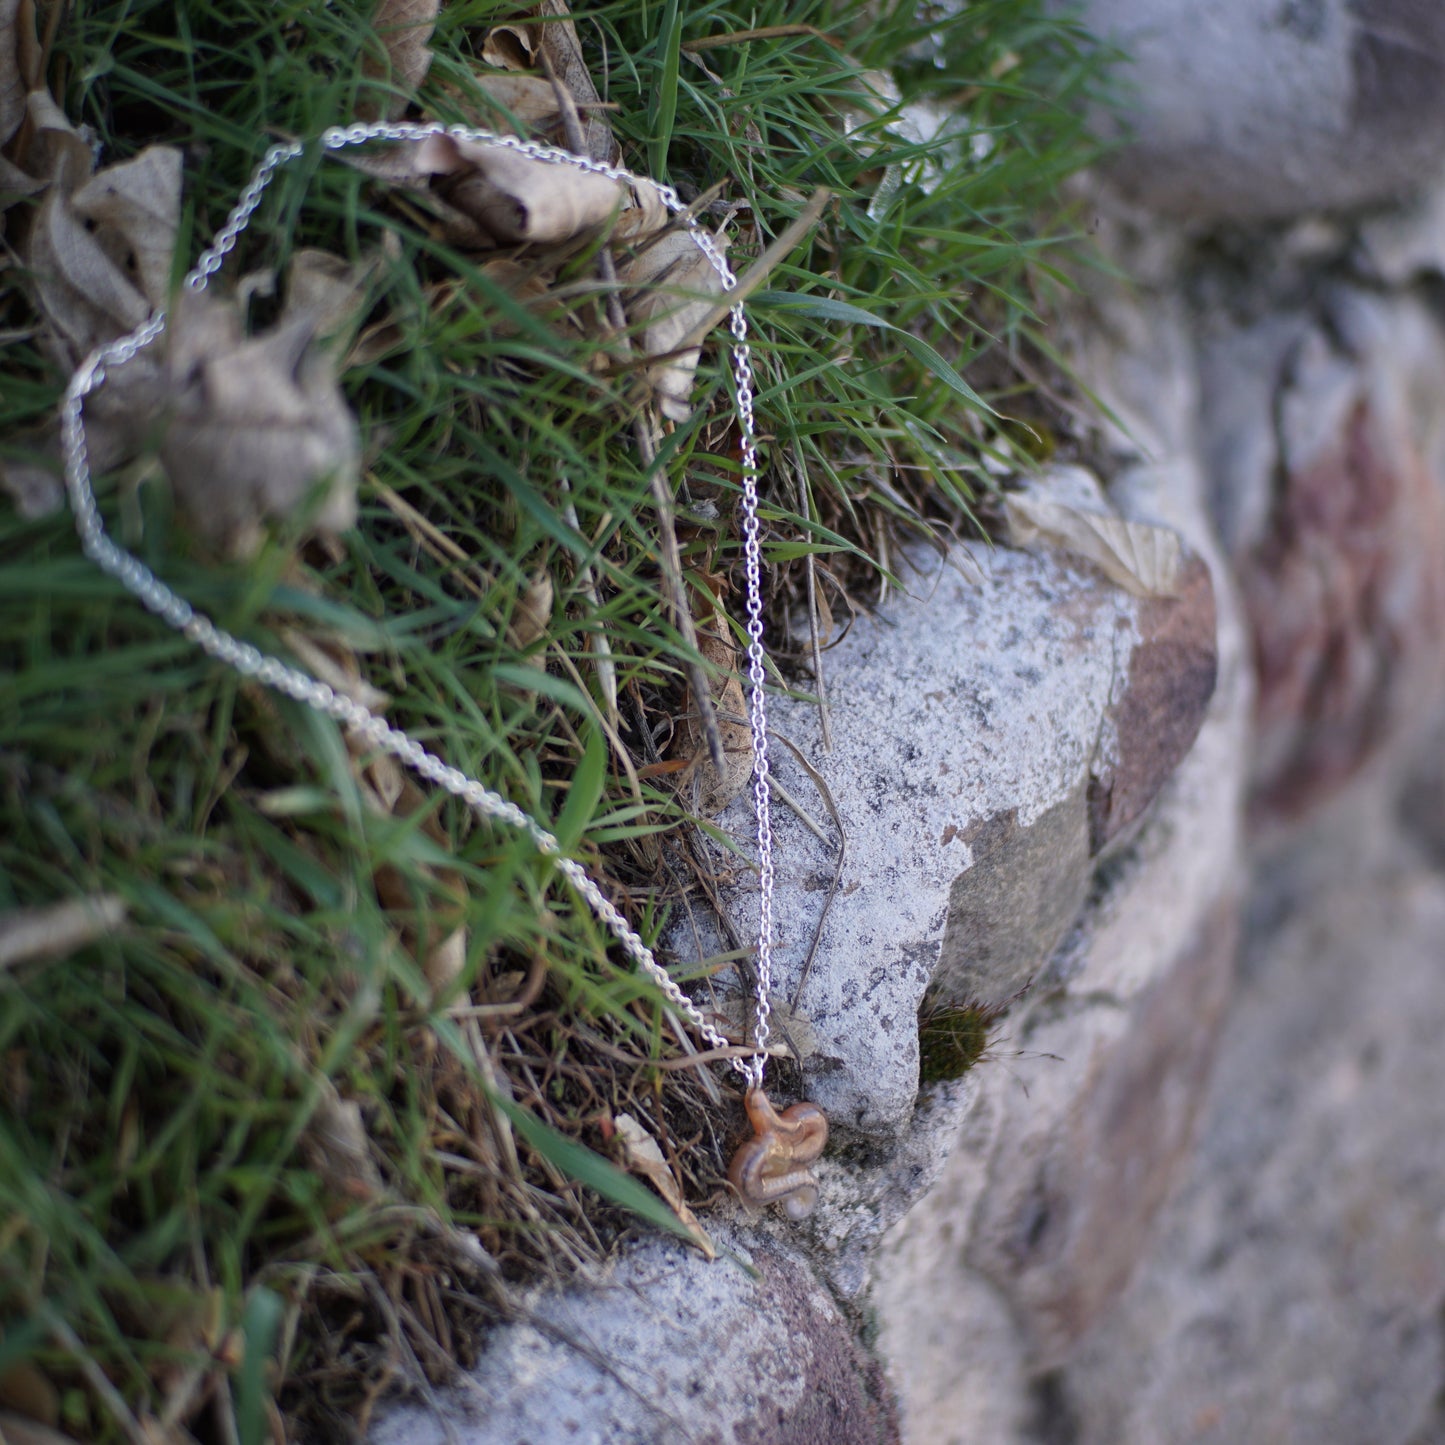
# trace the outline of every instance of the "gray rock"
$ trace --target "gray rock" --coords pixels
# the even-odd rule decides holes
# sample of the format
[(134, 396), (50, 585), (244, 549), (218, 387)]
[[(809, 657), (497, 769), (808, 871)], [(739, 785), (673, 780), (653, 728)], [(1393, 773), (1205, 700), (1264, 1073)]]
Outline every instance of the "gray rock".
[[(1040, 851), (1036, 865), (1061, 895), (1081, 896), (1088, 863), (1083, 837), (1084, 785), (1114, 678), (1113, 636), (1121, 602), (1116, 590), (1059, 560), (969, 546), (945, 562), (930, 556), (875, 621), (861, 623), (826, 656), (835, 748), (825, 757), (815, 708), (780, 697), (772, 707), (772, 728), (798, 746), (829, 782), (847, 837), (846, 867), (798, 1001), (817, 1050), (804, 1061), (806, 1091), (837, 1124), (877, 1135), (892, 1135), (911, 1113), (918, 1086), (917, 1011), (936, 968), (954, 883), (975, 861), (965, 833), (1009, 814), (1024, 835), (1051, 809), (1074, 802), (1074, 852)], [(828, 896), (835, 856), (788, 807), (774, 806), (777, 878), (777, 993), (792, 998)], [(1070, 921), (1048, 916), (1024, 943), (1010, 898), (992, 898), (990, 918), (1009, 935), (1013, 968), (1041, 969)], [(756, 898), (752, 879), (724, 894), (744, 940), (755, 930)], [(794, 798), (816, 796), (804, 771), (784, 748), (777, 748), (777, 773)], [(746, 797), (719, 819), (736, 837), (750, 841), (752, 829)], [(1043, 887), (1036, 871), (1013, 879), (1018, 899), (1038, 897)], [(721, 951), (721, 940), (703, 935), (703, 948)], [(693, 941), (674, 938), (678, 952)]]
[(1445, 887), (1438, 875), (1408, 872), (1361, 879), (1343, 849), (1335, 852), (1348, 869), (1294, 902), (1296, 911), (1251, 944), (1243, 988), (1229, 1017), (1195, 1164), (1115, 1314), (1075, 1355), (1053, 1387), (1057, 1411), (1071, 1419), (1079, 1445), (1143, 1445), (1161, 1440), (1406, 1445), (1436, 1427), (1445, 1345), (1440, 1312), (1445, 1299), (1445, 1162), (1438, 1145), (1445, 1126), (1445, 1000), (1438, 945), (1445, 925)]
[(1117, 73), (1130, 139), (1107, 168), (1126, 195), (1167, 214), (1193, 219), (1262, 220), (1378, 203), (1412, 192), (1440, 173), (1445, 129), (1445, 10), (1425, 0), (1211, 0), (1089, 0), (1078, 9), (1087, 27), (1130, 56)]
[(374, 1445), (450, 1445), (448, 1431), (466, 1445), (791, 1445), (893, 1445), (899, 1438), (892, 1400), (880, 1367), (858, 1343), (854, 1330), (794, 1250), (766, 1236), (746, 1237), (715, 1229), (718, 1246), (736, 1256), (710, 1263), (670, 1241), (654, 1238), (629, 1249), (597, 1285), (534, 1295), (529, 1322), (500, 1326), (473, 1373), (439, 1395), (440, 1413), (422, 1402), (390, 1410), (370, 1436)]

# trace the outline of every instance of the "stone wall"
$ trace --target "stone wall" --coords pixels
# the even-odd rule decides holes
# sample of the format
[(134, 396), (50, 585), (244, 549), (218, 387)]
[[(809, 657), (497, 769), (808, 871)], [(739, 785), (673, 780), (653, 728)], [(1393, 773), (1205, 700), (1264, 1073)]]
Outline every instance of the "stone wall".
[[(1295, 0), (1279, 5), (1094, 1), (1094, 23), (1134, 47), (1135, 138), (1087, 190), (1101, 240), (1130, 281), (1091, 283), (1064, 327), (1077, 367), (1113, 420), (1080, 423), (1092, 469), (1055, 466), (1009, 505), (1015, 543), (911, 556), (906, 586), (827, 655), (835, 747), (825, 756), (813, 707), (780, 704), (774, 726), (826, 774), (848, 844), (835, 898), (836, 843), (804, 767), (779, 748), (780, 779), (821, 827), (779, 808), (779, 1015), (834, 1129), (818, 1212), (803, 1225), (717, 1213), (706, 1222), (725, 1253), (715, 1264), (660, 1238), (627, 1250), (604, 1279), (532, 1300), (532, 1319), (499, 1329), (475, 1374), (434, 1409), (402, 1405), (375, 1427), (374, 1440), (513, 1442), (915, 1442), (919, 1445), (1150, 1445), (1170, 1441), (1439, 1445), (1445, 1438), (1445, 872), (1445, 186), (1428, 185), (1445, 128), (1445, 36), (1435, 7), (1406, 0)], [(997, 1016), (986, 1056), (958, 1078), (920, 1077), (920, 1028)], [(725, 901), (744, 935), (755, 900), (741, 882)], [(722, 821), (748, 834), (742, 803)]]

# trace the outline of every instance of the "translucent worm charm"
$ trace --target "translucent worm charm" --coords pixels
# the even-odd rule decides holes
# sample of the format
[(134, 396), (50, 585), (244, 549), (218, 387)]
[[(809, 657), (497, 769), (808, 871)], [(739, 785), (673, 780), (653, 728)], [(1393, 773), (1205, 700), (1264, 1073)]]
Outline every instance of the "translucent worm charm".
[(829, 1133), (826, 1117), (818, 1106), (808, 1102), (795, 1103), (780, 1113), (774, 1109), (763, 1090), (755, 1087), (746, 1094), (745, 1107), (757, 1137), (744, 1143), (735, 1153), (729, 1169), (729, 1179), (747, 1206), (756, 1209), (780, 1202), (791, 1219), (800, 1220), (812, 1213), (818, 1199), (818, 1183), (807, 1167), (821, 1155)]

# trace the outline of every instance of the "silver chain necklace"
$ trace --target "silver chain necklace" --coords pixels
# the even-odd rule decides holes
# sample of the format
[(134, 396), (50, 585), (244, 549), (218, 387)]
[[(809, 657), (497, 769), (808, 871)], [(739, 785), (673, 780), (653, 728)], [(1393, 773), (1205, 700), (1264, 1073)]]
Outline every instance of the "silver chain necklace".
[[(563, 853), (557, 838), (520, 808), (434, 754), (403, 731), (315, 677), (233, 636), (201, 613), (107, 534), (95, 500), (83, 418), (84, 401), (105, 382), (109, 368), (119, 368), (157, 340), (166, 329), (167, 313), (159, 310), (135, 330), (92, 351), (72, 374), (60, 408), (60, 435), (66, 486), (84, 554), (162, 620), (215, 660), (336, 721), (364, 743), (394, 757), (422, 778), (459, 798), (484, 818), (500, 821), (522, 832), (550, 859), (636, 964), (656, 983), (672, 1006), (714, 1050), (729, 1050), (728, 1040), (685, 994), (583, 866)], [(738, 1149), (729, 1176), (746, 1203), (756, 1206), (779, 1201), (795, 1219), (812, 1211), (818, 1190), (806, 1166), (821, 1153), (828, 1129), (821, 1111), (806, 1102), (775, 1112), (762, 1089), (771, 1015), (774, 866), (770, 808), (754, 381), (744, 303), (739, 299), (729, 310), (732, 370), (741, 440), (742, 510), (753, 801), (757, 832), (759, 903), (752, 1054), (728, 1060), (747, 1083), (746, 1107), (757, 1136)], [(328, 154), (373, 141), (413, 142), (439, 136), (511, 150), (536, 161), (595, 174), (634, 188), (646, 187), (680, 220), (729, 293), (739, 284), (722, 253), (670, 185), (547, 145), (467, 126), (403, 122), (373, 122), (330, 128), (319, 139)], [(270, 146), (218, 234), (180, 284), (187, 292), (202, 293), (245, 231), (277, 171), (305, 153), (301, 141)]]

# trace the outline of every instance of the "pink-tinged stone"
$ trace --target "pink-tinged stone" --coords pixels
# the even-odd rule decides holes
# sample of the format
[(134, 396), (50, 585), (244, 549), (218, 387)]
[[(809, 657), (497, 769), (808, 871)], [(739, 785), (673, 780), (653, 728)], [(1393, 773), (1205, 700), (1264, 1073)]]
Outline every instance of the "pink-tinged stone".
[(1197, 556), (1183, 562), (1177, 595), (1149, 597), (1141, 603), (1137, 620), (1138, 638), (1125, 665), (1126, 684), (1122, 695), (1112, 710), (1116, 745), (1093, 765), (1088, 791), (1090, 842), (1095, 854), (1138, 821), (1195, 742), (1207, 714), (1218, 674), (1217, 618), (1213, 582), (1208, 566)]
[(995, 1154), (988, 1185), (980, 1201), (967, 1260), (1011, 1299), (1036, 1363), (1045, 1368), (1063, 1359), (1128, 1283), (1150, 1229), (1192, 1145), (1195, 1119), (1209, 1079), (1220, 1026), (1230, 995), (1237, 938), (1237, 900), (1230, 894), (1204, 917), (1192, 945), (1122, 1013), (1116, 1009), (1048, 1020), (1021, 1042), (1064, 1059), (1087, 1049), (1090, 1062), (1066, 1110), (1050, 1111), (1042, 1130), (1023, 1100), (1000, 1128), (1010, 1147)]
[(1332, 431), (1306, 459), (1286, 459), (1284, 480), (1263, 537), (1238, 561), (1239, 579), (1253, 636), (1258, 681), (1257, 708), (1258, 740), (1252, 811), (1257, 819), (1296, 818), (1334, 792), (1395, 738), (1425, 700), (1438, 694), (1445, 670), (1441, 628), (1445, 626), (1445, 528), (1439, 487), (1405, 424), (1362, 387), (1353, 404), (1342, 410)]

